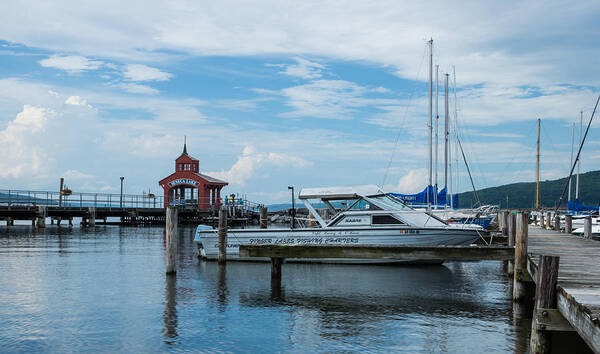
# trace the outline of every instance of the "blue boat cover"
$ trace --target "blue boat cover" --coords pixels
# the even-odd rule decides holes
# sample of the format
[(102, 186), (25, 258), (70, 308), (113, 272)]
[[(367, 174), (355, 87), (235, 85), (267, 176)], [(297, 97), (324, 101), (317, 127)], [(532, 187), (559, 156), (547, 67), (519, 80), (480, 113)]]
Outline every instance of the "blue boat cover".
[[(448, 189), (444, 188), (438, 192), (437, 189), (437, 186), (433, 186), (429, 185), (421, 192), (415, 194), (411, 194), (389, 193), (393, 196), (400, 199), (409, 205), (414, 206), (427, 206), (429, 200), (430, 204), (435, 205), (434, 201), (435, 201), (434, 197), (437, 190), (437, 201), (437, 206), (442, 207), (450, 207), (450, 201), (447, 194), (447, 190)], [(456, 194), (452, 196), (452, 206), (456, 208), (458, 207), (458, 195)]]
[(589, 211), (593, 212), (599, 210), (599, 206), (594, 206), (586, 205), (582, 204), (580, 200), (579, 199), (575, 199), (568, 202), (568, 210), (571, 212), (585, 212)]

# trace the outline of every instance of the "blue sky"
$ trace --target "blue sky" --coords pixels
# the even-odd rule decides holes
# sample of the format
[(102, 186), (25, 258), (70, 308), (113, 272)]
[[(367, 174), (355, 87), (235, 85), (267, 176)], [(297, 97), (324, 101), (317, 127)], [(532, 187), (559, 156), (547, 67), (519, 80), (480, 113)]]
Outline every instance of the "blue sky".
[[(599, 5), (594, 1), (567, 2), (501, 2), (462, 1), (448, 8), (443, 2), (423, 4), (397, 1), (363, 2), (225, 2), (205, 4), (190, 1), (156, 2), (107, 2), (82, 6), (79, 2), (62, 1), (5, 5), (0, 24), (0, 147), (5, 153), (0, 162), (0, 188), (55, 190), (61, 175), (74, 191), (119, 192), (119, 176), (125, 176), (127, 193), (160, 192), (157, 181), (173, 171), (173, 160), (180, 154), (185, 134), (190, 154), (199, 159), (202, 172), (230, 181), (227, 193), (236, 192), (266, 203), (288, 200), (287, 185), (306, 187), (359, 184), (385, 184), (386, 190), (410, 193), (423, 189), (427, 181), (427, 78), (426, 39), (434, 37), (434, 63), (440, 65), (440, 114), (443, 118), (443, 74), (456, 67), (458, 116), (456, 123), (478, 188), (535, 178), (536, 118), (542, 118), (542, 179), (551, 179), (566, 175), (570, 156), (571, 122), (578, 122), (580, 109), (588, 120), (598, 91), (597, 62), (600, 45)], [(584, 149), (582, 171), (598, 169), (599, 134), (594, 126)], [(463, 163), (459, 167), (459, 191), (469, 190)], [(454, 120), (454, 98), (450, 96), (450, 111)]]

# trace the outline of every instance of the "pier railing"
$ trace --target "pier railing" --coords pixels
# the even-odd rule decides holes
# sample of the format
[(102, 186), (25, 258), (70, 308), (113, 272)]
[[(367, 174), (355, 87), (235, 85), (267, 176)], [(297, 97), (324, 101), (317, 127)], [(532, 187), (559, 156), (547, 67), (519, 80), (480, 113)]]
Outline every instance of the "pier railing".
[(164, 206), (163, 201), (163, 196), (123, 194), (121, 198), (121, 194), (95, 193), (72, 193), (68, 195), (63, 194), (61, 202), (60, 192), (42, 191), (12, 190), (4, 190), (0, 189), (0, 205), (17, 206), (53, 206), (58, 207), (60, 203), (64, 207), (76, 207), (83, 208), (87, 207), (122, 208), (161, 208)]

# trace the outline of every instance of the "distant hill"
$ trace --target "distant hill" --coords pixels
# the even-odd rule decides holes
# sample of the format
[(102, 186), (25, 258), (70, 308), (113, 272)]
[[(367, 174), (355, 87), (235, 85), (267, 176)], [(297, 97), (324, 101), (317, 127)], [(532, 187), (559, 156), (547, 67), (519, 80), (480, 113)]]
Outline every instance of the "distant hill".
[[(523, 182), (482, 189), (477, 191), (479, 198), (483, 204), (492, 204), (499, 205), (503, 208), (507, 208), (507, 195), (508, 197), (508, 208), (526, 208), (535, 207), (536, 182)], [(600, 171), (590, 171), (580, 175), (580, 200), (587, 205), (599, 205), (600, 201)], [(565, 185), (567, 179), (565, 176), (563, 179), (540, 181), (540, 205), (546, 207), (554, 207), (558, 201)], [(459, 206), (462, 208), (467, 208), (474, 204), (475, 199), (472, 192), (459, 193)], [(574, 196), (575, 190), (575, 175), (572, 178), (572, 196)], [(562, 206), (566, 208), (567, 202), (568, 190), (563, 199)]]

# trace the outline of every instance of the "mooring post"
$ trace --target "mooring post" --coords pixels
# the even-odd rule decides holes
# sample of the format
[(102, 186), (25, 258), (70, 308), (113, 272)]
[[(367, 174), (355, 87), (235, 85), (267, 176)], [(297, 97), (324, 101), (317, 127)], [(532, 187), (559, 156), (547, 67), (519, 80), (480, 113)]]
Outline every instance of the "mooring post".
[(552, 223), (551, 212), (547, 212), (546, 217), (546, 227), (547, 229), (551, 229), (552, 227)]
[(497, 223), (497, 231), (501, 233), (502, 231), (502, 226), (503, 222), (502, 221), (503, 214), (499, 209), (497, 212), (497, 219), (496, 217)]
[(272, 280), (280, 282), (281, 280), (282, 272), (281, 268), (282, 268), (283, 259), (281, 258), (271, 258), (271, 278)]
[(259, 220), (260, 228), (262, 229), (266, 229), (267, 227), (267, 207), (261, 207), (260, 209)]
[(96, 213), (95, 207), (88, 207), (88, 214), (89, 222), (89, 226), (94, 227), (95, 227)]
[(590, 239), (591, 239), (592, 235), (592, 231), (591, 216), (589, 215), (584, 218), (584, 237)]
[[(516, 233), (516, 225), (517, 215), (512, 213), (510, 214), (509, 215), (508, 224), (509, 228), (508, 241), (508, 246), (514, 247), (515, 245)], [(514, 261), (510, 260), (509, 259), (507, 266), (507, 274), (512, 275), (514, 274)]]
[(38, 206), (38, 208), (36, 220), (36, 227), (39, 228), (45, 228), (45, 220), (47, 213), (47, 208), (43, 206)]
[(560, 216), (557, 212), (554, 217), (554, 226), (555, 230), (560, 231), (561, 231), (560, 220)]
[(526, 295), (526, 286), (523, 275), (527, 270), (527, 253), (528, 231), (528, 214), (524, 212), (517, 215), (517, 222), (515, 244), (514, 274), (513, 281), (513, 301), (519, 302), (524, 300)]
[(509, 211), (503, 211), (502, 214), (502, 236), (507, 237), (509, 233), (508, 226)]
[(565, 233), (570, 234), (572, 231), (572, 215), (570, 214), (566, 214), (565, 217)]
[(218, 264), (226, 264), (227, 242), (227, 213), (225, 209), (221, 208), (219, 211), (218, 232)]
[(543, 210), (540, 214), (540, 220), (539, 225), (541, 228), (545, 228), (544, 215)]
[(538, 221), (537, 214), (533, 214), (533, 224), (536, 225), (537, 225)]
[(168, 207), (166, 211), (166, 249), (165, 247), (166, 255), (166, 274), (176, 274), (176, 264), (177, 242), (178, 207)]
[(555, 256), (540, 256), (539, 264), (537, 274), (537, 279), (535, 299), (535, 303), (530, 342), (530, 353), (550, 353), (551, 345), (551, 332), (546, 330), (546, 326), (538, 322), (538, 316), (545, 317), (549, 317), (549, 310), (557, 308), (557, 302), (556, 289), (558, 276), (559, 264), (559, 257)]

